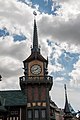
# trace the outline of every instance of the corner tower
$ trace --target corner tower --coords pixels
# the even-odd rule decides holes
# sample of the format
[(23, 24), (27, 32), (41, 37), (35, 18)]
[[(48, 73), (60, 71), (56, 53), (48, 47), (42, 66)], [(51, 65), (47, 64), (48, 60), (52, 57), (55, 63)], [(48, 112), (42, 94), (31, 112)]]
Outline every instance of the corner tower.
[(37, 31), (36, 18), (34, 18), (34, 23), (33, 40), (33, 47), (31, 49), (31, 54), (27, 59), (23, 61), (24, 67), (24, 76), (20, 77), (20, 83), (21, 89), (24, 93), (25, 94), (27, 99), (26, 116), (27, 120), (50, 120), (50, 106), (49, 91), (50, 91), (53, 84), (53, 81), (51, 76), (48, 76), (48, 69), (47, 71), (48, 64), (48, 60), (47, 60), (41, 55), (39, 46), (38, 45), (38, 36)]

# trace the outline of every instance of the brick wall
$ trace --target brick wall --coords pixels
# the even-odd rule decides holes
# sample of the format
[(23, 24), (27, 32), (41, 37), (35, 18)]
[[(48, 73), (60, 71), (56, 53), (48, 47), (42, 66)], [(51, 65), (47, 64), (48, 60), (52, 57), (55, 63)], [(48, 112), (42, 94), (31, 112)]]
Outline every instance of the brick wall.
[(39, 100), (39, 90), (37, 84), (34, 88), (34, 101)]
[(41, 87), (41, 98), (40, 96), (41, 100), (46, 100), (46, 88), (43, 84)]
[(29, 102), (33, 101), (32, 100), (32, 86), (30, 84), (28, 87), (27, 85), (27, 90), (28, 94), (27, 92), (28, 96), (27, 97)]

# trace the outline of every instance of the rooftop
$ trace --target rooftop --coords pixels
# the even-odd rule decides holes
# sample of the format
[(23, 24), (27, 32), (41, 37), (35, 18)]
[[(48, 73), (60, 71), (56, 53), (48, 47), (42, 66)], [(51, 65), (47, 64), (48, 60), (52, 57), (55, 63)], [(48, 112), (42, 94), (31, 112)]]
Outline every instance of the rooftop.
[(20, 90), (11, 90), (9, 91), (0, 91), (0, 101), (2, 105), (7, 106), (19, 106), (26, 105), (27, 101), (26, 97), (22, 91)]

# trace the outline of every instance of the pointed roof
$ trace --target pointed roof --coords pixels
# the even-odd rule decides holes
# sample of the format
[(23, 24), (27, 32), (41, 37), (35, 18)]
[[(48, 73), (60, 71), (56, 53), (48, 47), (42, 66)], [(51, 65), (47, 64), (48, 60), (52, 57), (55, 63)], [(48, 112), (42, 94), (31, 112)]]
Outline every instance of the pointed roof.
[(70, 111), (72, 114), (76, 114), (76, 113), (70, 103), (69, 102), (69, 107)]
[(31, 49), (31, 54), (27, 59), (23, 61), (23, 63), (28, 62), (29, 62), (36, 59), (41, 61), (46, 62), (48, 63), (48, 59), (46, 60), (40, 53), (40, 49), (38, 43), (38, 36), (37, 31), (36, 18), (35, 16), (37, 15), (35, 11), (34, 11), (33, 15), (34, 13), (34, 25), (33, 38), (33, 47)]
[(27, 59), (23, 61), (23, 63), (33, 61), (31, 60), (36, 60), (36, 59), (41, 61), (49, 63), (48, 62), (48, 60), (47, 60), (39, 53), (34, 54), (36, 53), (32, 53)]
[(64, 85), (65, 91), (65, 103), (64, 112), (67, 113), (71, 113), (68, 101), (67, 94), (66, 84)]
[[(38, 38), (37, 29), (36, 20), (36, 16), (34, 19), (34, 25), (33, 38), (33, 48), (30, 50), (33, 52), (40, 52), (40, 48), (38, 46)], [(37, 14), (34, 13), (35, 17)]]
[(58, 107), (55, 102), (50, 99), (50, 107), (57, 109)]
[(34, 28), (33, 41), (33, 48), (38, 48), (38, 40), (37, 31), (36, 20), (34, 18)]

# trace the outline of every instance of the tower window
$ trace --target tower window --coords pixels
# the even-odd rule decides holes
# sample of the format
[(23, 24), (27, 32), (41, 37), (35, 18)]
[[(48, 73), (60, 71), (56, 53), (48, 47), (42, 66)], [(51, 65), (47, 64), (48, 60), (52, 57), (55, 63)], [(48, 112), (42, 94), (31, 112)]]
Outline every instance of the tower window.
[(13, 120), (16, 120), (16, 117), (13, 117)]
[(44, 118), (46, 117), (46, 110), (41, 110), (41, 117)]
[(27, 113), (28, 117), (28, 118), (32, 118), (32, 110), (28, 110), (27, 112), (28, 114)]
[(35, 118), (39, 118), (39, 110), (34, 110), (34, 112)]

